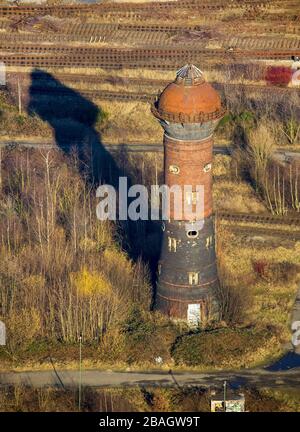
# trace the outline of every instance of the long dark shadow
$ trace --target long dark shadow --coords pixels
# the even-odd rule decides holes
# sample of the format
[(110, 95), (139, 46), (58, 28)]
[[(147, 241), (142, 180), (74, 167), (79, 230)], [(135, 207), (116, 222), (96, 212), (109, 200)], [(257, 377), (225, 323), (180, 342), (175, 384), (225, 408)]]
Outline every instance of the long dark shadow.
[[(69, 88), (49, 73), (36, 68), (31, 74), (31, 82), (29, 92), (28, 112), (33, 115), (37, 115), (52, 127), (57, 146), (66, 154), (71, 155), (74, 151), (78, 156), (79, 168), (86, 181), (96, 188), (99, 184), (108, 184), (114, 186), (118, 190), (120, 176), (127, 177), (129, 189), (132, 182), (128, 170), (128, 156), (126, 150), (120, 146), (120, 151), (113, 156), (104, 148), (101, 135), (96, 128), (101, 121), (103, 114), (101, 107), (82, 96), (79, 91)], [(159, 224), (155, 224), (150, 221), (125, 221), (119, 224), (121, 233), (122, 245), (132, 259), (136, 260), (140, 256), (149, 263), (153, 282), (155, 282), (157, 261), (160, 248), (160, 229)], [(154, 234), (157, 238), (155, 246), (148, 247), (147, 237)]]

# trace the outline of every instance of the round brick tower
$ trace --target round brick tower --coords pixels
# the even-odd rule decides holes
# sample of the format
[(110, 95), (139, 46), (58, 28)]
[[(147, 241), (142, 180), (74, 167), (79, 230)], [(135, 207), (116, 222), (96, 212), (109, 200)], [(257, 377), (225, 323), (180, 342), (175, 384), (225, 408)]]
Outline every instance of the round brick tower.
[(191, 205), (195, 206), (199, 196), (195, 191), (197, 185), (204, 185), (204, 212), (201, 225), (193, 216), (185, 213), (180, 221), (174, 217), (174, 204), (171, 199), (168, 220), (162, 223), (163, 237), (161, 255), (158, 268), (158, 279), (156, 295), (156, 308), (172, 318), (186, 320), (191, 324), (198, 324), (217, 314), (217, 304), (215, 293), (218, 283), (215, 247), (214, 224), (212, 211), (212, 174), (213, 140), (212, 136), (216, 126), (224, 114), (219, 95), (204, 79), (201, 71), (193, 65), (186, 65), (178, 71), (175, 81), (169, 84), (152, 107), (152, 113), (159, 121), (164, 130), (164, 164), (165, 184), (170, 187), (174, 185), (192, 185), (192, 191), (184, 195), (183, 200), (192, 201)]

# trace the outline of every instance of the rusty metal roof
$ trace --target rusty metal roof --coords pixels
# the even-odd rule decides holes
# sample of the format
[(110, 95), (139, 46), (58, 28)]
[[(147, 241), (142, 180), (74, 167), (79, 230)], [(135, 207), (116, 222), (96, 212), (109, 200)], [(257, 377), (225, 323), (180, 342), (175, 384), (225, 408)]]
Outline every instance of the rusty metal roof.
[(175, 81), (169, 84), (163, 91), (152, 109), (153, 114), (159, 118), (175, 122), (178, 116), (178, 122), (190, 123), (197, 122), (209, 121), (220, 118), (224, 115), (224, 110), (221, 105), (221, 99), (218, 93), (210, 84), (206, 82), (200, 69), (191, 64), (187, 64), (180, 69), (177, 73)]

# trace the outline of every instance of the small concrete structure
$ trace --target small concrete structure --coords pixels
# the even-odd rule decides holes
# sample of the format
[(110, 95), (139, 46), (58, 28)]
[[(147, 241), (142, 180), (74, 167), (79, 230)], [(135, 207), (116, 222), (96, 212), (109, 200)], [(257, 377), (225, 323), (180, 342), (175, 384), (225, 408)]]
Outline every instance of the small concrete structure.
[(225, 409), (224, 408), (224, 393), (221, 392), (216, 394), (217, 393), (212, 392), (211, 403), (211, 412), (245, 412), (245, 399), (244, 394), (240, 393), (240, 394), (235, 393), (230, 390), (226, 392)]

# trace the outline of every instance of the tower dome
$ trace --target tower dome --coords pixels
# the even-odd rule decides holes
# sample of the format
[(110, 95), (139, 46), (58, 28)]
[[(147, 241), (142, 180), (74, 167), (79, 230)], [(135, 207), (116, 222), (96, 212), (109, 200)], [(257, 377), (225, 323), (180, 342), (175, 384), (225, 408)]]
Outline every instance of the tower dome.
[(224, 113), (219, 95), (210, 84), (206, 82), (200, 69), (191, 64), (187, 64), (178, 71), (175, 81), (171, 83), (164, 89), (155, 105), (152, 109), (153, 114), (159, 119), (176, 123), (203, 123), (201, 122), (220, 119)]

